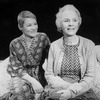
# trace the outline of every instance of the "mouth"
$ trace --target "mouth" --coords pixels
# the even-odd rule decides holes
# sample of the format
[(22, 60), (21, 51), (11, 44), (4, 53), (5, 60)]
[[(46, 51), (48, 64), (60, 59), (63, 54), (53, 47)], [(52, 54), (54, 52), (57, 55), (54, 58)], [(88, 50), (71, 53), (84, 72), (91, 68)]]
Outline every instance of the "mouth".
[(72, 31), (76, 28), (67, 28), (68, 31)]
[(30, 31), (32, 32), (36, 32), (38, 30), (34, 29), (32, 30)]

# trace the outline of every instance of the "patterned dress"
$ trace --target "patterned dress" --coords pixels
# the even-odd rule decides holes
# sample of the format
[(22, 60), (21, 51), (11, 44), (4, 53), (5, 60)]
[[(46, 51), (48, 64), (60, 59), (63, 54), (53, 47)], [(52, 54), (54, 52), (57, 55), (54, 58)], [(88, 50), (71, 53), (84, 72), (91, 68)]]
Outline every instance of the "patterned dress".
[[(23, 35), (13, 40), (10, 44), (10, 62), (11, 64), (9, 65), (7, 70), (10, 75), (11, 75), (12, 79), (12, 83), (10, 85), (10, 93), (6, 94), (0, 98), (3, 98), (1, 99), (0, 100), (34, 100), (35, 96), (35, 93), (33, 89), (31, 84), (27, 81), (21, 78), (23, 75), (23, 73), (27, 73), (31, 76), (35, 78), (36, 80), (40, 81), (41, 77), (40, 78), (41, 74), (38, 72), (41, 71), (40, 64), (44, 61), (42, 61), (47, 55), (48, 50), (50, 43), (49, 39), (45, 33), (39, 33), (32, 38), (32, 42), (29, 48), (28, 47), (26, 43), (25, 39)], [(19, 82), (18, 84), (21, 84), (15, 87), (17, 87), (16, 90), (13, 86), (13, 84), (16, 80), (16, 83)]]

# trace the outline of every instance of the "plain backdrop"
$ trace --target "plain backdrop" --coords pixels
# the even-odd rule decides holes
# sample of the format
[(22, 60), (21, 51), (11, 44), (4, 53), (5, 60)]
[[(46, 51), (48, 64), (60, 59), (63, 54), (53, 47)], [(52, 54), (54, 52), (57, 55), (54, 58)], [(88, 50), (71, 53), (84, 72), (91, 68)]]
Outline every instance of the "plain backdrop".
[(1, 60), (4, 59), (9, 56), (9, 44), (11, 41), (13, 39), (21, 35), (22, 34), (20, 30), (19, 30), (17, 26), (18, 26), (17, 21), (17, 15), (23, 10), (29, 10), (34, 13), (37, 17), (37, 21), (39, 26), (39, 31), (41, 32), (45, 32), (48, 36), (50, 38), (51, 42), (61, 37), (62, 35), (62, 34), (58, 32), (56, 27), (55, 22), (56, 17), (55, 16), (58, 11), (59, 8), (67, 4), (72, 4), (80, 11), (82, 19), (82, 24), (77, 34), (83, 36), (92, 40), (97, 45), (99, 45), (100, 43), (100, 6), (100, 0), (0, 0), (0, 58)]

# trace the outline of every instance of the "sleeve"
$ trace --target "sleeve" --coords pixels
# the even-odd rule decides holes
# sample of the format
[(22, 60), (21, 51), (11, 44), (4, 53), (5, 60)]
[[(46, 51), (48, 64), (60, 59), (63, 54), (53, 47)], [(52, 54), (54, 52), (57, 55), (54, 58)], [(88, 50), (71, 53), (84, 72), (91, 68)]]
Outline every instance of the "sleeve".
[(11, 42), (10, 45), (9, 50), (10, 48), (10, 53), (9, 60), (10, 64), (8, 65), (8, 69), (7, 70), (9, 74), (13, 77), (20, 76), (21, 77), (23, 71), (23, 67), (21, 61), (19, 60), (16, 50), (17, 52), (17, 50), (16, 46), (15, 48), (16, 44)]
[[(51, 84), (52, 81), (51, 81), (51, 79), (54, 79), (55, 77), (54, 73), (53, 73), (53, 66), (54, 66), (54, 55), (52, 50), (52, 46), (51, 45), (49, 50), (49, 54), (48, 54), (48, 60), (47, 60), (47, 63), (45, 62), (44, 66), (45, 66), (45, 77), (48, 83), (48, 84), (50, 83)], [(46, 65), (47, 64), (47, 65)]]
[(51, 42), (48, 36), (46, 34), (45, 46), (45, 58), (47, 59), (48, 58), (48, 54)]
[(93, 84), (94, 76), (94, 67), (96, 66), (95, 61), (96, 61), (95, 56), (95, 51), (94, 53), (95, 49), (94, 51), (95, 45), (92, 43), (87, 46), (88, 49), (86, 55), (87, 53), (87, 56), (86, 61), (87, 59), (86, 64), (86, 70), (84, 76), (79, 83), (75, 83), (69, 86), (68, 89), (72, 91), (72, 98), (73, 98), (86, 92), (91, 88), (92, 88)]
[(100, 45), (96, 45), (95, 47), (96, 59), (100, 64)]
[[(71, 84), (66, 82), (63, 80), (63, 79), (58, 76), (54, 74), (54, 67), (53, 69), (54, 65), (54, 60), (55, 62), (53, 47), (52, 49), (52, 45), (51, 45), (49, 50), (49, 54), (47, 62), (45, 61), (43, 69), (44, 67), (45, 69), (45, 77), (48, 83), (49, 84), (54, 87), (66, 87), (64, 88), (69, 87), (67, 86)], [(47, 65), (46, 66), (46, 64), (47, 64)]]

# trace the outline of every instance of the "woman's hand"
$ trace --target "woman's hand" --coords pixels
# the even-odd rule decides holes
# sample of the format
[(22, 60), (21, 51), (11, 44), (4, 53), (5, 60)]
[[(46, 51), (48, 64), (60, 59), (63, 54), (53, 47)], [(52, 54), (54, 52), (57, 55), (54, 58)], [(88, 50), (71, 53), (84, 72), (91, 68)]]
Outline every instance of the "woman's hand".
[(61, 90), (56, 93), (60, 94), (61, 94), (61, 95), (59, 99), (60, 100), (67, 100), (71, 98), (71, 91), (69, 90)]
[(31, 82), (33, 88), (36, 93), (39, 93), (43, 91), (43, 86), (39, 83), (41, 82), (37, 82), (39, 81), (33, 79), (33, 82)]
[(30, 74), (25, 74), (22, 78), (30, 82), (31, 83), (33, 88), (36, 93), (38, 92), (38, 93), (43, 91), (43, 88), (41, 84), (39, 83), (41, 82), (39, 82), (34, 78), (29, 75)]

